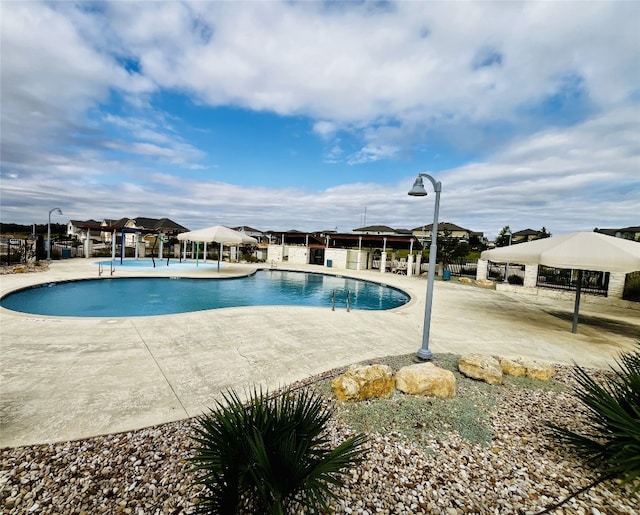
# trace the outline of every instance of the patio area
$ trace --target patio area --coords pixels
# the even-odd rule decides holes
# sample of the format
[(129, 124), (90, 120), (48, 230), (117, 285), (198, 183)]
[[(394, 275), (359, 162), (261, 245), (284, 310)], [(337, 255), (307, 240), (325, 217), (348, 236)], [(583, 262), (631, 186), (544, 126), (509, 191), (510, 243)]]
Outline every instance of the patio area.
[[(376, 312), (289, 306), (231, 308), (174, 315), (109, 319), (36, 316), (0, 309), (3, 359), (0, 370), (2, 381), (0, 447), (74, 439), (135, 429), (199, 415), (226, 388), (242, 389), (258, 384), (273, 388), (344, 365), (381, 356), (415, 352), (421, 345), (426, 279), (371, 271), (343, 271), (339, 274), (391, 284), (411, 293), (412, 301), (396, 310)], [(578, 334), (570, 334), (571, 301), (526, 296), (449, 281), (435, 283), (430, 345), (433, 352), (476, 353), (515, 357), (523, 356), (543, 361), (606, 368), (620, 350), (631, 349), (640, 332), (640, 305), (610, 306), (585, 302), (581, 311), (581, 322)], [(0, 287), (1, 294), (33, 284), (83, 278), (97, 278), (97, 268), (89, 260), (78, 259), (53, 262), (47, 272), (1, 276)], [(229, 265), (220, 271), (227, 276), (247, 273), (251, 268), (245, 265)], [(337, 272), (319, 266), (307, 265), (286, 268), (316, 272)], [(202, 270), (179, 273), (193, 278), (214, 272)], [(134, 270), (118, 272), (118, 276), (141, 274)]]

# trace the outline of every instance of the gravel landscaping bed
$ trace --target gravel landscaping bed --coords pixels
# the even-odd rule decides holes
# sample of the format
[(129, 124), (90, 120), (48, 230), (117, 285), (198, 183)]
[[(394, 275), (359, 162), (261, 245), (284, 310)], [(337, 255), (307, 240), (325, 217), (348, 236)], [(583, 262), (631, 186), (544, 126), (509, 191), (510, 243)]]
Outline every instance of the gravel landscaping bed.
[[(393, 428), (393, 413), (399, 406), (397, 397), (389, 400), (390, 426), (384, 429), (371, 430), (368, 453), (362, 464), (346, 474), (346, 486), (338, 493), (341, 499), (332, 503), (331, 513), (388, 514), (430, 513), (445, 514), (480, 513), (485, 514), (537, 513), (592, 482), (594, 477), (569, 450), (558, 446), (550, 437), (545, 426), (546, 420), (579, 429), (584, 423), (584, 412), (566, 384), (571, 382), (571, 368), (558, 365), (553, 387), (509, 383), (486, 390), (497, 399), (490, 412), (482, 405), (492, 435), (484, 441), (468, 440), (450, 427), (431, 428), (426, 420), (416, 420), (409, 433)], [(197, 500), (197, 491), (192, 488), (189, 462), (193, 419), (141, 430), (71, 442), (2, 449), (2, 470), (0, 478), (0, 504), (3, 513), (81, 514), (178, 514), (189, 513)], [(608, 482), (579, 495), (554, 513), (589, 514), (636, 514), (640, 500), (639, 496)], [(349, 405), (338, 406), (330, 431), (336, 444), (358, 430), (348, 425)], [(458, 395), (463, 396), (476, 385), (460, 381)], [(308, 380), (305, 384), (320, 384), (335, 372)], [(424, 404), (434, 410), (444, 409), (435, 399)]]

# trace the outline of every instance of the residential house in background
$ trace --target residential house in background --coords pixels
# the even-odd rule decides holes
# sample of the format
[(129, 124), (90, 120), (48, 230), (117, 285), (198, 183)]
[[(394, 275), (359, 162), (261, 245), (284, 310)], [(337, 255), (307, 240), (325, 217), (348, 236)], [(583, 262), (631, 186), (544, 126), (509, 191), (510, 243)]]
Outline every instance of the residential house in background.
[(618, 229), (601, 229), (595, 228), (594, 231), (612, 236), (619, 238), (631, 240), (636, 241), (640, 241), (640, 226), (631, 226), (627, 227)]
[[(463, 228), (453, 223), (446, 222), (438, 223), (438, 236), (442, 236), (446, 230), (451, 233), (451, 237), (458, 239), (463, 243), (468, 243), (470, 240), (472, 232), (468, 229)], [(423, 241), (430, 242), (433, 229), (433, 224), (426, 224), (426, 225), (415, 228), (411, 230), (411, 234)]]
[(96, 227), (100, 226), (100, 222), (92, 219), (83, 221), (77, 220), (69, 220), (67, 223), (67, 236), (71, 238), (76, 237), (81, 240), (84, 239), (84, 234), (87, 226)]
[(385, 236), (394, 236), (399, 234), (398, 231), (388, 226), (380, 225), (373, 225), (369, 226), (353, 229), (352, 233), (356, 234), (360, 234)]
[(185, 227), (167, 218), (158, 219), (145, 217), (138, 217), (134, 219), (128, 218), (122, 218), (117, 220), (109, 219), (104, 219), (101, 224), (102, 228), (101, 235), (101, 240), (106, 243), (111, 243), (114, 229), (116, 233), (116, 238), (119, 238), (123, 229), (130, 229), (134, 230), (125, 232), (125, 246), (133, 246), (136, 238), (135, 229), (144, 234), (143, 239), (148, 244), (153, 244), (154, 235), (161, 234), (170, 238), (189, 230)]
[(512, 233), (512, 242), (513, 244), (526, 242), (541, 238), (541, 231), (537, 231), (530, 228)]
[(248, 236), (256, 238), (260, 243), (265, 236), (265, 235), (261, 230), (256, 229), (249, 226), (240, 226), (236, 227), (232, 227), (233, 230), (246, 234)]
[(126, 218), (114, 219), (104, 219), (100, 222), (92, 219), (82, 221), (70, 219), (67, 223), (67, 235), (72, 238), (84, 243), (84, 255), (90, 255), (93, 248), (97, 249), (99, 245), (108, 246), (112, 243), (114, 231), (116, 235), (116, 241), (119, 245), (123, 229), (125, 233), (125, 246), (130, 247), (135, 246), (139, 243), (143, 243), (147, 246), (154, 246), (157, 235), (161, 235), (171, 238), (189, 229), (167, 218), (158, 219), (145, 217), (139, 217), (135, 219)]

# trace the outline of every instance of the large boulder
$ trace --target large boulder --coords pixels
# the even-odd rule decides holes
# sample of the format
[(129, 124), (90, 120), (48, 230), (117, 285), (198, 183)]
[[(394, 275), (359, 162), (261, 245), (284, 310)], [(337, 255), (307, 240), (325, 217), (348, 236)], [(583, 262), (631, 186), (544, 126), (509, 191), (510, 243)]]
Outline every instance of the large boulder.
[(456, 388), (456, 384), (455, 375), (450, 371), (438, 367), (431, 363), (420, 363), (403, 367), (396, 373), (396, 388), (401, 391), (408, 394), (430, 396), (442, 398), (447, 398), (455, 396)]
[(336, 378), (332, 381), (332, 389), (337, 398), (341, 401), (353, 400), (354, 401), (360, 401), (372, 398), (388, 397), (394, 390), (394, 383), (393, 370), (387, 365), (376, 364), (372, 365), (354, 365), (350, 366), (346, 373)]
[(486, 356), (477, 354), (470, 354), (459, 357), (458, 369), (461, 373), (466, 376), (474, 379), (481, 380), (493, 385), (501, 384), (503, 380), (503, 374), (500, 364), (497, 359), (490, 356)]
[(540, 363), (529, 359), (521, 359), (520, 361), (526, 370), (526, 377), (533, 379), (547, 381), (554, 375), (555, 371), (554, 367), (549, 364), (544, 363)]
[(526, 372), (526, 367), (520, 363), (506, 358), (500, 358), (500, 364), (502, 372), (506, 375), (517, 376), (525, 376)]

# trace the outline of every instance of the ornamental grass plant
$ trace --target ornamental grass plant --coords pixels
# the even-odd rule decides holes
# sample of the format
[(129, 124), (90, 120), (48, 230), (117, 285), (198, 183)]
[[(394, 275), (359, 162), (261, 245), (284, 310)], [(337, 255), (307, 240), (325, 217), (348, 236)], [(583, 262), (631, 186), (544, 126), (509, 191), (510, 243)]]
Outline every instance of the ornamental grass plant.
[(352, 436), (333, 449), (328, 437), (327, 424), (334, 413), (321, 396), (307, 389), (293, 391), (288, 389), (271, 395), (255, 388), (245, 404), (235, 391), (228, 391), (210, 412), (198, 418), (193, 439), (196, 443), (191, 460), (197, 483), (203, 486), (196, 509), (196, 513), (220, 513), (225, 514), (248, 513), (281, 514), (288, 513), (297, 506), (304, 506), (308, 513), (317, 513), (327, 509), (328, 499), (336, 497), (331, 488), (342, 486), (341, 472), (357, 464), (363, 458), (365, 435)]
[(549, 422), (553, 435), (561, 442), (570, 446), (592, 467), (598, 472), (595, 484), (610, 479), (620, 480), (621, 484), (630, 486), (637, 491), (640, 486), (640, 341), (638, 339), (635, 352), (622, 353), (616, 363), (602, 381), (597, 381), (581, 367), (576, 365), (574, 375), (577, 384), (574, 389), (575, 394), (587, 409), (588, 431), (578, 432), (566, 427), (561, 427)]

